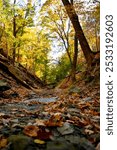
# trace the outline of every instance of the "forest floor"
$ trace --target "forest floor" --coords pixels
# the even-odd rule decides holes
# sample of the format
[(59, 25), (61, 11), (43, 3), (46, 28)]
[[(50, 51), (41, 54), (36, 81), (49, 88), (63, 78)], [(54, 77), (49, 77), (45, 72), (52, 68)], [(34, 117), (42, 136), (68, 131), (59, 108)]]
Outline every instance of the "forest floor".
[(53, 89), (51, 86), (44, 86), (41, 80), (37, 77), (29, 72), (21, 65), (17, 65), (17, 63), (14, 67), (8, 59), (1, 55), (0, 58), (0, 150), (95, 150), (99, 150), (100, 132), (100, 95), (99, 72), (99, 68), (98, 66), (92, 71), (94, 79), (88, 77), (86, 78), (85, 74), (81, 72), (77, 74), (77, 81), (72, 85), (68, 77), (66, 77), (59, 86)]
[(66, 81), (59, 87), (54, 89), (44, 88), (36, 89), (28, 89), (15, 82), (12, 82), (12, 88), (6, 91), (1, 92), (0, 101), (0, 149), (3, 150), (94, 150), (100, 148), (96, 148), (99, 142), (100, 138), (100, 104), (99, 100), (100, 98), (99, 87), (99, 83), (95, 83), (91, 82), (87, 83), (83, 80), (79, 82), (77, 82), (69, 87), (65, 88), (64, 86)]

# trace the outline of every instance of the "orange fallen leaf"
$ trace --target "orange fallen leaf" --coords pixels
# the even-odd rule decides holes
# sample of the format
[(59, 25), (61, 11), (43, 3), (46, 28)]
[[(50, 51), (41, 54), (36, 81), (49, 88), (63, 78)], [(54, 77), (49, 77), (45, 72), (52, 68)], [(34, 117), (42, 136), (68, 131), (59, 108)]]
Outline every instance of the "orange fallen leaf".
[(36, 125), (41, 126), (45, 126), (45, 124), (44, 120), (38, 119), (34, 120), (36, 121)]
[(60, 113), (57, 113), (52, 116), (51, 117), (48, 121), (45, 121), (45, 125), (48, 126), (52, 126), (50, 127), (54, 126), (52, 127), (56, 126), (54, 127), (58, 126), (62, 126), (63, 124), (63, 120), (62, 122), (63, 119)]
[(28, 125), (30, 126), (27, 126), (24, 128), (23, 133), (31, 137), (37, 137), (39, 129), (38, 127), (33, 125)]
[(7, 139), (3, 139), (5, 138), (1, 139), (0, 140), (0, 148), (2, 148), (6, 146), (7, 144)]

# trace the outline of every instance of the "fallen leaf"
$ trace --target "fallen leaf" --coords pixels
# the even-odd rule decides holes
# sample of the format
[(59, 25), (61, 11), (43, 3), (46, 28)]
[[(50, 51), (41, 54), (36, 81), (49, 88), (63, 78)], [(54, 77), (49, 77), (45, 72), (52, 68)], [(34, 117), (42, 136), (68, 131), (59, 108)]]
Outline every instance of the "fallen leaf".
[(38, 132), (38, 137), (37, 135), (38, 139), (42, 140), (46, 140), (50, 139), (51, 135), (52, 137), (52, 132), (44, 127), (41, 127)]
[(94, 132), (94, 131), (87, 129), (85, 129), (85, 133), (89, 135), (93, 134)]
[(45, 141), (39, 140), (40, 139), (35, 139), (34, 142), (38, 144), (45, 144)]
[(2, 148), (6, 146), (7, 144), (7, 139), (3, 139), (5, 138), (1, 139), (0, 140), (0, 148)]
[(45, 120), (45, 125), (48, 126), (54, 127), (58, 126), (62, 126), (63, 124), (63, 120), (62, 122), (63, 119), (60, 113), (55, 113), (57, 114), (52, 115), (50, 119), (46, 121)]
[(38, 127), (33, 125), (28, 125), (30, 126), (27, 126), (24, 128), (23, 133), (31, 137), (37, 137), (39, 129)]
[(4, 113), (0, 113), (0, 117), (6, 115)]
[(45, 126), (44, 120), (39, 119), (41, 120), (37, 119), (35, 121), (37, 122), (35, 124), (39, 126)]

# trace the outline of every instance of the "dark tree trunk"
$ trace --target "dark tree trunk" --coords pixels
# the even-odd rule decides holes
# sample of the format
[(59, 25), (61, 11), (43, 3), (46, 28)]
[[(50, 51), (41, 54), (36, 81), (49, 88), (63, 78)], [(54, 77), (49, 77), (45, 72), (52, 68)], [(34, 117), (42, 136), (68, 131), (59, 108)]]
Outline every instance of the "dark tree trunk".
[[(78, 50), (78, 40), (75, 32), (74, 39), (74, 51), (73, 62), (71, 72), (71, 76), (72, 82), (75, 82), (76, 80), (76, 70), (77, 64)], [(73, 5), (73, 0), (71, 0), (71, 4)]]
[(76, 36), (78, 39), (84, 55), (87, 63), (89, 67), (90, 66), (91, 66), (92, 61), (94, 57), (93, 53), (90, 48), (86, 38), (84, 34), (78, 18), (78, 15), (77, 15), (73, 6), (72, 3), (71, 3), (67, 0), (62, 0), (63, 3), (65, 7), (67, 13), (73, 25), (74, 29), (76, 33)]

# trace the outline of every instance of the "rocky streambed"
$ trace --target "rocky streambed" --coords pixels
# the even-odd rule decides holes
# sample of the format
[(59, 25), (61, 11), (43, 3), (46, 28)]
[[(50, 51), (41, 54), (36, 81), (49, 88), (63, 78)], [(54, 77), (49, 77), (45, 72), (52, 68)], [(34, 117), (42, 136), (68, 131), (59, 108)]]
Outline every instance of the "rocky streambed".
[[(95, 136), (95, 144), (94, 144), (89, 140), (84, 132), (83, 128), (67, 121), (68, 117), (69, 118), (68, 114), (64, 113), (65, 114), (56, 113), (52, 112), (50, 113), (44, 110), (44, 106), (60, 100), (56, 97), (40, 97), (34, 93), (29, 96), (21, 101), (19, 101), (15, 100), (15, 98), (10, 101), (9, 100), (5, 102), (5, 100), (0, 103), (0, 149), (3, 150), (95, 150), (96, 145), (99, 141), (99, 134), (93, 134), (92, 137)], [(79, 110), (75, 108), (69, 108), (68, 111), (69, 111), (69, 115), (77, 115), (79, 112)], [(6, 144), (5, 142), (6, 139)]]

